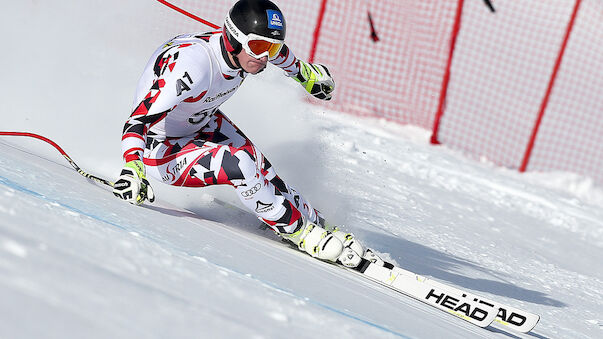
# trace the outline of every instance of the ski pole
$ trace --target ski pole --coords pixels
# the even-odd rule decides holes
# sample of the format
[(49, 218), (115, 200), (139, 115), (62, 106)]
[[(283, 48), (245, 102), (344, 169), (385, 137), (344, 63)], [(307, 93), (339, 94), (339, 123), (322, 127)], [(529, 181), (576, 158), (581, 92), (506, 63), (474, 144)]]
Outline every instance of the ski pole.
[(182, 14), (183, 14), (193, 19), (202, 23), (215, 29), (220, 29), (221, 27), (216, 25), (197, 16), (178, 7), (164, 0), (156, 0), (159, 2), (170, 8), (175, 10)]
[(76, 171), (83, 176), (96, 182), (102, 184), (113, 187), (113, 183), (105, 179), (90, 174), (81, 169), (63, 149), (57, 144), (51, 140), (43, 136), (37, 134), (25, 132), (8, 132), (0, 131), (0, 136), (21, 136), (30, 137), (44, 141), (48, 143), (58, 150)]

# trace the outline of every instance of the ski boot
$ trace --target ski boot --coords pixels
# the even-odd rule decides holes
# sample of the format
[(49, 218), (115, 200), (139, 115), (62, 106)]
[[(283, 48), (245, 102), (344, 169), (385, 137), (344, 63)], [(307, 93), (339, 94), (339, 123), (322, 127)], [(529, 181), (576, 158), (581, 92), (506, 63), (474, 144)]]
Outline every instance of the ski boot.
[(376, 254), (370, 249), (365, 247), (356, 239), (352, 233), (345, 233), (336, 227), (331, 231), (342, 243), (344, 248), (341, 255), (338, 259), (342, 265), (352, 268), (357, 267), (363, 259), (370, 261), (371, 263), (383, 266), (385, 262)]
[(343, 248), (343, 244), (338, 238), (334, 236), (332, 232), (328, 231), (322, 227), (303, 218), (301, 226), (291, 234), (280, 233), (282, 237), (292, 242), (301, 250), (309, 254), (313, 257), (334, 262), (335, 262), (342, 252)]
[(280, 233), (281, 237), (292, 242), (301, 250), (316, 258), (339, 263), (349, 268), (356, 268), (364, 259), (382, 266), (384, 262), (371, 249), (365, 249), (363, 245), (350, 233), (343, 232), (336, 227), (331, 229), (329, 226), (324, 226), (308, 221), (304, 217), (299, 228), (290, 234)]

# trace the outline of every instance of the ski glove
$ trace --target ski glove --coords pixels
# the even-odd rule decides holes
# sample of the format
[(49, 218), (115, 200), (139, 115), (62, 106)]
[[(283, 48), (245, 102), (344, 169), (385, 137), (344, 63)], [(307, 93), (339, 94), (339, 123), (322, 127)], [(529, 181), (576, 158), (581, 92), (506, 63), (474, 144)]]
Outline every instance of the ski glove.
[(134, 160), (126, 163), (122, 170), (120, 175), (113, 187), (113, 191), (114, 195), (130, 203), (137, 205), (141, 205), (146, 200), (152, 203), (155, 198), (153, 190), (145, 176), (145, 171), (143, 162), (139, 160)]
[(331, 92), (334, 90), (335, 84), (328, 70), (324, 65), (318, 64), (312, 64), (299, 60), (299, 73), (293, 78), (298, 82), (311, 94), (318, 99), (327, 100), (331, 100)]

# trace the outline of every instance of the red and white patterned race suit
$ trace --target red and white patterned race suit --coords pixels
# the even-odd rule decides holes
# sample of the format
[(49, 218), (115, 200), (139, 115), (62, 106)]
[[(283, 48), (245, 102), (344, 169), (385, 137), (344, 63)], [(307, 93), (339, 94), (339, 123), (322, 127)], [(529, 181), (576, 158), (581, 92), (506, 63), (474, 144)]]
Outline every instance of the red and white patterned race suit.
[[(181, 35), (167, 42), (153, 54), (142, 75), (137, 88), (133, 112), (125, 124), (122, 139), (122, 150), (125, 161), (142, 159), (150, 176), (170, 185), (196, 187), (219, 184), (232, 185), (243, 204), (274, 229), (282, 233), (292, 233), (300, 226), (302, 214), (310, 221), (319, 222), (318, 214), (303, 197), (279, 178), (271, 164), (251, 141), (218, 109), (240, 86), (247, 74), (230, 64), (219, 33)], [(286, 45), (277, 59), (270, 61), (292, 75), (297, 73), (297, 60)]]

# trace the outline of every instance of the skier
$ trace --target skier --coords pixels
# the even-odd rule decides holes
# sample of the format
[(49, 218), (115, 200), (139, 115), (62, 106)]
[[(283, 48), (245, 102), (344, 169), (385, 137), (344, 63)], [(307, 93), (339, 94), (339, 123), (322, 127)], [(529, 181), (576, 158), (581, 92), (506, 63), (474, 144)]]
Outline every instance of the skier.
[(349, 267), (356, 267), (365, 255), (374, 260), (374, 254), (367, 250), (350, 234), (326, 226), (323, 218), (301, 194), (282, 180), (266, 157), (218, 107), (233, 95), (248, 75), (260, 73), (269, 62), (284, 70), (285, 74), (302, 85), (311, 95), (323, 100), (330, 100), (335, 84), (327, 68), (319, 64), (311, 64), (298, 59), (284, 42), (286, 33), (285, 18), (277, 6), (268, 0), (242, 0), (235, 3), (226, 17), (222, 31), (202, 34), (184, 34), (168, 41), (155, 51), (140, 78), (136, 92), (133, 111), (125, 124), (122, 137), (122, 148), (125, 164), (114, 186), (114, 195), (136, 205), (154, 201), (154, 193), (146, 177), (147, 174), (164, 183), (177, 186), (194, 187), (221, 184), (232, 185), (244, 205), (280, 235), (311, 255), (324, 260), (337, 261)]

